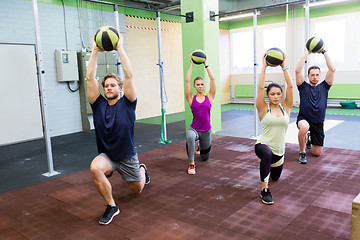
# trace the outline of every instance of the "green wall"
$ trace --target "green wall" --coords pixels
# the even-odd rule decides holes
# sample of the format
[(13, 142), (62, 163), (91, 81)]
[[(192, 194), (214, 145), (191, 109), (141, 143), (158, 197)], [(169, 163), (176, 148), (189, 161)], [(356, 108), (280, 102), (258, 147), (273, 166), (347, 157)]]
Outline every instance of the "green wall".
[[(183, 54), (183, 65), (184, 79), (185, 77), (190, 65), (189, 57), (192, 52), (197, 49), (201, 49), (205, 51), (207, 55), (207, 62), (214, 74), (217, 88), (216, 95), (212, 103), (211, 114), (211, 121), (212, 131), (217, 131), (221, 130), (221, 95), (220, 72), (220, 68), (219, 63), (220, 59), (219, 46), (219, 25), (218, 21), (210, 21), (209, 16), (209, 11), (218, 12), (218, 0), (181, 0), (181, 9), (183, 16), (188, 12), (194, 12), (194, 21), (187, 23), (183, 17), (182, 22), (182, 32)], [(195, 77), (200, 76), (204, 77), (206, 84), (205, 92), (208, 92), (209, 88), (210, 82), (207, 72), (203, 64), (199, 65), (194, 65), (194, 66), (191, 78), (191, 83)], [(192, 113), (187, 101), (184, 96), (185, 106), (185, 128), (188, 129), (192, 121)], [(196, 95), (196, 92), (192, 85), (192, 93)]]
[(360, 84), (333, 84), (330, 89), (329, 92), (328, 97), (332, 99), (360, 99)]

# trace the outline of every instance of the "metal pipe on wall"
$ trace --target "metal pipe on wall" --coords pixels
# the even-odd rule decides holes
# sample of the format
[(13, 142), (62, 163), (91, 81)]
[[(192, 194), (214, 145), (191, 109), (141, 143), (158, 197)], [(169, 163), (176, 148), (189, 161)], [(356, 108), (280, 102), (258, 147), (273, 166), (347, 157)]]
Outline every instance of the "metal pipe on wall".
[[(116, 5), (114, 5), (114, 12), (116, 24), (116, 28), (119, 33), (120, 33), (120, 26), (119, 21), (118, 6)], [(121, 65), (121, 63), (119, 55), (117, 53), (116, 57), (117, 61), (117, 67), (118, 75), (119, 75), (122, 80), (124, 76), (123, 73)], [(124, 93), (123, 88), (121, 92), (121, 97), (122, 97)]]
[(45, 79), (45, 72), (43, 64), (42, 50), (41, 45), (40, 32), (38, 12), (37, 0), (32, 0), (34, 17), (35, 32), (36, 42), (36, 48), (37, 62), (38, 74), (40, 90), (40, 98), (42, 113), (43, 128), (46, 147), (47, 159), (48, 168), (48, 172), (43, 174), (44, 176), (49, 177), (56, 175), (61, 173), (54, 170), (53, 163), (53, 159), (51, 141), (49, 129), (48, 130), (46, 119), (47, 121), (47, 102), (46, 98)]
[(253, 31), (254, 59), (254, 137), (258, 136), (258, 112), (256, 106), (256, 100), (258, 91), (257, 84), (258, 86), (257, 75), (257, 62), (256, 57), (257, 53), (256, 42), (257, 32), (256, 34), (257, 28), (257, 11), (255, 8), (253, 11)]
[[(84, 0), (86, 1), (104, 4), (113, 5), (115, 14), (117, 29), (120, 33), (119, 25), (118, 12), (118, 6), (148, 11), (155, 12), (156, 12), (157, 27), (158, 45), (158, 50), (159, 58), (158, 62), (160, 75), (160, 85), (161, 105), (162, 119), (161, 142), (167, 143), (171, 142), (167, 140), (166, 124), (165, 109), (165, 103), (164, 99), (165, 91), (163, 71), (162, 53), (161, 50), (161, 34), (160, 17), (160, 13), (164, 13), (164, 12), (159, 11), (155, 10), (136, 7), (113, 3), (104, 1), (92, 0)], [(186, 17), (185, 15), (169, 13), (165, 13), (166, 14), (184, 17)], [(120, 60), (118, 60), (118, 66), (119, 76), (122, 69), (121, 70)]]
[(160, 14), (160, 12), (156, 12), (157, 29), (158, 47), (158, 60), (160, 79), (160, 86), (161, 106), (162, 117), (161, 130), (161, 141), (165, 143), (169, 143), (167, 139), (166, 124), (166, 116), (165, 111), (166, 111), (165, 107), (164, 94), (165, 94), (164, 89), (165, 89), (164, 82), (163, 68), (162, 55), (161, 33)]
[[(305, 35), (304, 33), (305, 39), (305, 44), (309, 38), (309, 0), (306, 0), (305, 9)], [(303, 68), (305, 79), (307, 76), (307, 62), (306, 60), (304, 67), (304, 70)]]

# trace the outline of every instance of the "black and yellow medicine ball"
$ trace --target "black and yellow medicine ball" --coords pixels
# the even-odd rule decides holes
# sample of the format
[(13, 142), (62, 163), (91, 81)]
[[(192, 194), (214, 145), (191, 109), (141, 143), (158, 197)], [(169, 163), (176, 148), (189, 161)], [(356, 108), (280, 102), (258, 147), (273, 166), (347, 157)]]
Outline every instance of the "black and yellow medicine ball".
[(97, 31), (94, 37), (94, 39), (98, 47), (103, 50), (107, 51), (111, 51), (115, 49), (119, 39), (118, 32), (114, 27), (110, 26), (101, 26)]
[(205, 59), (206, 59), (206, 55), (204, 51), (199, 49), (193, 52), (191, 57), (193, 62), (196, 64), (200, 64), (204, 63)]
[(317, 53), (323, 50), (324, 46), (324, 43), (322, 39), (318, 37), (313, 37), (309, 39), (306, 44), (306, 48), (312, 53)]
[(269, 66), (274, 67), (279, 65), (283, 62), (284, 58), (284, 54), (282, 50), (278, 48), (270, 48), (266, 53), (266, 61)]

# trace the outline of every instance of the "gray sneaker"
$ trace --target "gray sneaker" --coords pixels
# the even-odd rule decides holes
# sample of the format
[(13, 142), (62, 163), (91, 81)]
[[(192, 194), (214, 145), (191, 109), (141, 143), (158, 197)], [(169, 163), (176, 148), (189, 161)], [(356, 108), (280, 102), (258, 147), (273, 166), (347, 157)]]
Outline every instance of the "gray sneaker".
[(306, 154), (307, 153), (300, 153), (299, 156), (298, 162), (302, 164), (306, 164), (307, 163)]

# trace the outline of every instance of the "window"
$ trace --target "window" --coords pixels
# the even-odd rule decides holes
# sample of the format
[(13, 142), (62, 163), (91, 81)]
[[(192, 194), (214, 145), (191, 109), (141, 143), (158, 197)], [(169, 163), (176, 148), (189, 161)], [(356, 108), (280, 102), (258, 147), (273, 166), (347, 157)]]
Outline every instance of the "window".
[(249, 71), (253, 70), (254, 58), (253, 35), (253, 31), (245, 31), (241, 32), (234, 32), (231, 37), (232, 41), (232, 71), (235, 72), (245, 71)]
[[(329, 21), (324, 21), (315, 23), (315, 36), (322, 38), (325, 44), (325, 48), (329, 53), (333, 62), (336, 67), (340, 67), (344, 66), (345, 39), (345, 20), (333, 20)], [(318, 65), (320, 67), (326, 67), (326, 63), (324, 57), (318, 54), (315, 54), (315, 65)]]
[(272, 48), (276, 48), (274, 47), (281, 49), (285, 54), (286, 50), (286, 31), (285, 27), (275, 27), (271, 28), (267, 28), (263, 30), (263, 53), (265, 53), (268, 49)]
[(360, 23), (360, 17), (357, 19), (359, 19), (358, 23), (358, 27), (354, 29), (357, 29), (358, 37), (357, 36), (358, 42), (358, 46), (357, 44), (358, 50), (358, 66), (360, 66), (360, 29), (359, 31)]

